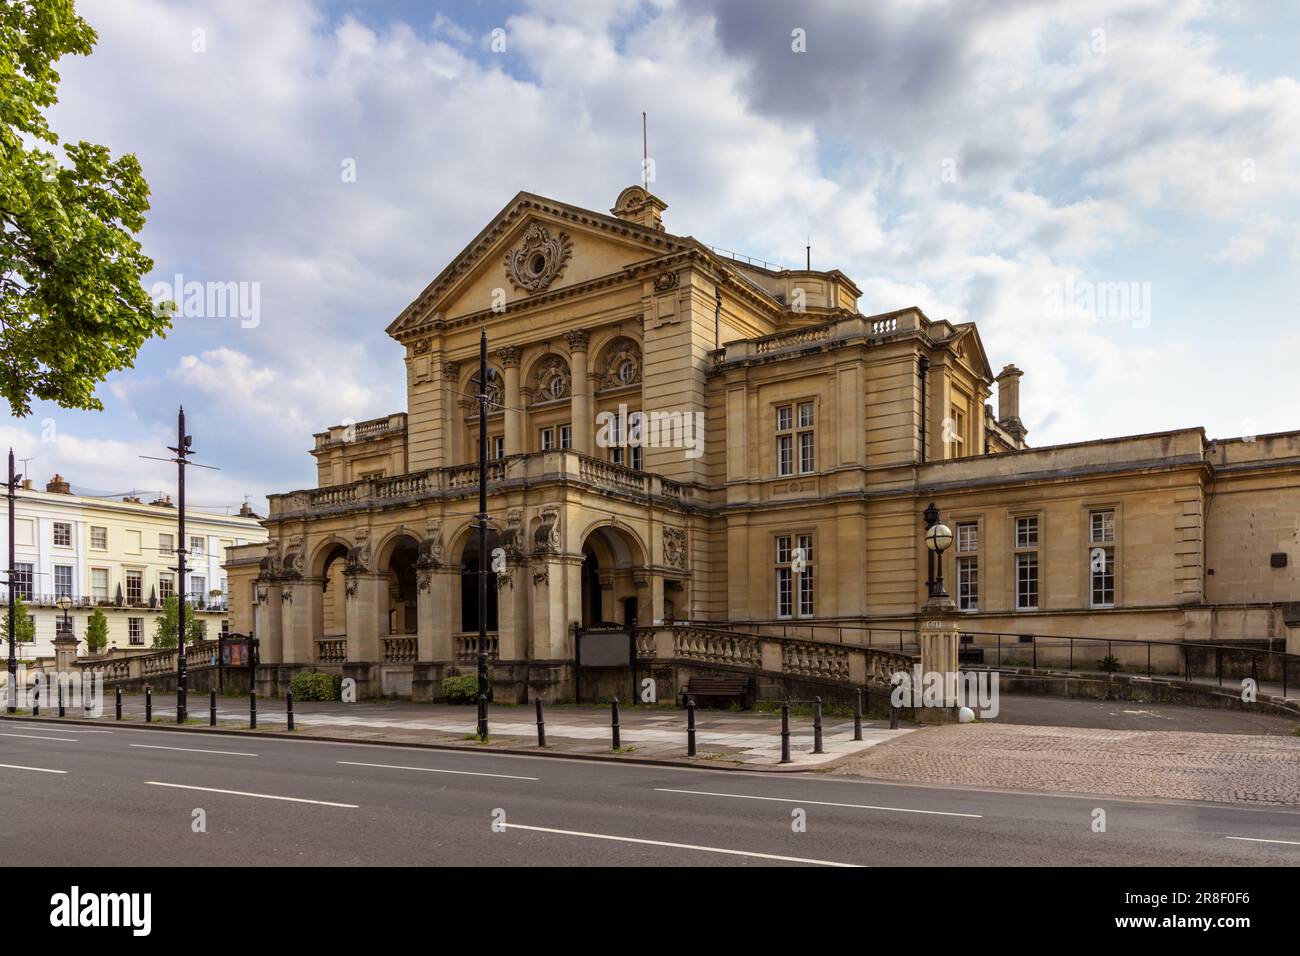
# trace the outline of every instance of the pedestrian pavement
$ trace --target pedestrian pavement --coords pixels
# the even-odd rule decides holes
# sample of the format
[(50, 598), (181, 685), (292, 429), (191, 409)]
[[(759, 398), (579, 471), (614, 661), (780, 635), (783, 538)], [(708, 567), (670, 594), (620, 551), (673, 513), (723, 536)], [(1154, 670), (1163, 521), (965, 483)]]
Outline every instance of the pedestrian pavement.
[[(537, 747), (536, 715), (532, 706), (489, 705), (489, 743), (481, 744), (476, 737), (476, 709), (469, 706), (392, 701), (354, 703), (295, 701), (294, 710), (295, 733), (372, 742), (416, 743), (513, 750)], [(770, 713), (696, 709), (697, 762), (754, 767), (781, 767), (780, 716)], [(814, 753), (814, 732), (812, 716), (791, 717), (789, 770), (821, 767), (914, 731), (913, 724), (891, 731), (887, 721), (862, 720), (862, 741), (853, 740), (853, 719), (823, 718), (823, 754)], [(685, 710), (674, 707), (635, 704), (620, 709), (620, 755), (644, 759), (687, 760), (687, 720)], [(583, 705), (549, 705), (544, 710), (547, 751), (583, 755), (613, 755), (610, 707)], [(248, 729), (249, 723), (248, 698), (217, 697), (217, 724), (220, 729)], [(284, 698), (258, 698), (257, 730), (286, 731), (287, 721)], [(175, 725), (175, 694), (153, 694), (153, 722)], [(188, 713), (191, 722), (209, 723), (209, 695), (190, 693)], [(144, 695), (123, 695), (123, 715), (134, 722), (144, 718)], [(112, 697), (106, 700), (101, 720), (115, 720)]]

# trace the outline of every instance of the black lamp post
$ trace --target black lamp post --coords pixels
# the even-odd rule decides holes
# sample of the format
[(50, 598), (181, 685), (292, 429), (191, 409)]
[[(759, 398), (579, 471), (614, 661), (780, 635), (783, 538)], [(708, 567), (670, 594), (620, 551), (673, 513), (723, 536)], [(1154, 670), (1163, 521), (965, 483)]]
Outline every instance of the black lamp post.
[(488, 738), (488, 723), (485, 703), (488, 692), (488, 660), (486, 631), (488, 574), (487, 541), (488, 537), (487, 492), (487, 450), (488, 354), (487, 336), (485, 327), (480, 337), (479, 406), (479, 484), (478, 543), (478, 609), (477, 700), (479, 706), (478, 735), (482, 741)]
[(15, 459), (13, 449), (10, 447), (8, 459), (7, 503), (8, 509), (8, 564), (6, 582), (8, 594), (8, 633), (9, 639), (8, 664), (7, 713), (16, 713), (17, 689), (16, 625), (15, 512), (16, 491), (21, 477), (15, 473)]

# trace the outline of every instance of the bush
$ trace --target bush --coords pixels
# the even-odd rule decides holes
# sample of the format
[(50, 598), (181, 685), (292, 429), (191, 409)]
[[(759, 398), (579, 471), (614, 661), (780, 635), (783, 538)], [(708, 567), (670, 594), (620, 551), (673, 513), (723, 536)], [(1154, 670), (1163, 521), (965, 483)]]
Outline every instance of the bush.
[(316, 672), (303, 672), (295, 675), (291, 680), (290, 689), (296, 701), (332, 701), (341, 699), (342, 680), (340, 676)]
[(1122, 667), (1118, 659), (1113, 655), (1108, 655), (1098, 661), (1099, 668), (1104, 672), (1111, 673), (1121, 671)]
[[(476, 702), (478, 691), (478, 684), (477, 675), (473, 674), (466, 675), (456, 675), (445, 677), (442, 682), (442, 692), (448, 703), (469, 704)], [(492, 683), (490, 676), (488, 684), (490, 695)]]

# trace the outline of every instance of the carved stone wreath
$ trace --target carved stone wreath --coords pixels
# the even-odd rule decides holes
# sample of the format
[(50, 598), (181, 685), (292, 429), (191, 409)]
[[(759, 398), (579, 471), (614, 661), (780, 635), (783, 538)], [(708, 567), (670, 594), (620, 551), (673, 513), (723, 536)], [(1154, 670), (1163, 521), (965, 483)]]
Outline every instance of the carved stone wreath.
[(544, 290), (560, 275), (572, 254), (572, 242), (565, 232), (552, 237), (544, 225), (535, 222), (525, 231), (521, 244), (507, 254), (505, 260), (507, 275), (517, 289), (532, 292)]
[(684, 569), (686, 564), (686, 533), (682, 530), (669, 527), (663, 527), (663, 550), (665, 562), (672, 567)]
[(598, 379), (598, 389), (617, 388), (635, 384), (641, 381), (642, 371), (642, 361), (640, 349), (635, 342), (630, 339), (623, 338), (615, 341), (605, 356)]

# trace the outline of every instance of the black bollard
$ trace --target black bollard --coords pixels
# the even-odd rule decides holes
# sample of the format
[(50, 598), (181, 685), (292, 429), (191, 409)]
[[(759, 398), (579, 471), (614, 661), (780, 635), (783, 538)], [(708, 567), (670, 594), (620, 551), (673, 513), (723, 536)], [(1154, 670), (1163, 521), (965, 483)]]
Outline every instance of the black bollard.
[(618, 698), (614, 697), (611, 704), (612, 736), (612, 749), (616, 751), (621, 750), (619, 715), (619, 705)]
[(487, 741), (489, 734), (488, 718), (487, 707), (487, 696), (480, 694), (478, 698), (477, 734), (481, 741)]
[(39, 716), (40, 710), (40, 702), (39, 704), (40, 692), (39, 687), (37, 687), (34, 692), (33, 697), (33, 716)]
[(814, 754), (823, 754), (824, 752), (822, 741), (822, 726), (821, 699), (819, 696), (814, 698)]
[(65, 717), (65, 708), (62, 682), (59, 681), (57, 691), (58, 715), (61, 718)]
[(540, 697), (535, 698), (536, 712), (537, 736), (539, 747), (545, 747), (546, 743), (545, 726), (543, 712), (543, 706)]
[(894, 690), (899, 686), (897, 682), (891, 684), (890, 705), (890, 729), (895, 730), (899, 729), (898, 720), (898, 710), (895, 699), (895, 694)]
[(115, 691), (115, 719), (119, 721), (122, 720), (122, 693), (120, 685)]
[(147, 723), (152, 721), (152, 704), (151, 687), (146, 686), (146, 694), (145, 692), (146, 701), (145, 720)]
[(781, 756), (780, 763), (791, 763), (790, 748), (789, 701), (783, 701), (781, 707)]
[(256, 729), (257, 725), (257, 703), (255, 687), (250, 687), (250, 693), (249, 697), (250, 703), (250, 729)]
[(854, 734), (854, 741), (862, 741), (862, 713), (863, 693), (860, 688), (855, 690)]
[(694, 700), (688, 698), (686, 703), (688, 724), (687, 728), (688, 738), (688, 756), (695, 757), (697, 752), (696, 737), (695, 704)]
[(286, 692), (286, 704), (287, 728), (290, 732), (294, 730), (293, 699), (292, 690)]
[(209, 725), (215, 727), (217, 724), (217, 693), (215, 688), (210, 690), (209, 711)]

